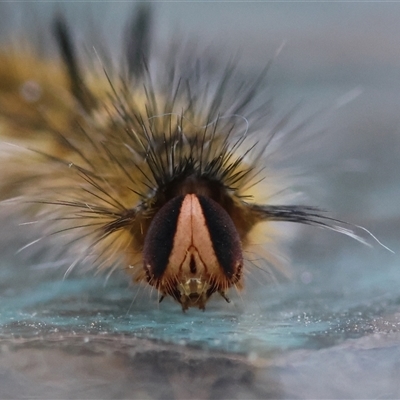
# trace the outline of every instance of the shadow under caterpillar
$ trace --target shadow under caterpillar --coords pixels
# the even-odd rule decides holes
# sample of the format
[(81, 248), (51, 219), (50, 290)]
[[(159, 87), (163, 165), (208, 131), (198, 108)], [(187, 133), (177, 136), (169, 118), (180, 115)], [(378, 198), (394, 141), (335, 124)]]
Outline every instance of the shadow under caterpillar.
[[(99, 269), (125, 268), (136, 282), (144, 281), (158, 290), (161, 299), (171, 295), (185, 310), (192, 306), (203, 309), (212, 295), (217, 292), (228, 301), (229, 288), (242, 289), (246, 264), (244, 253), (259, 239), (260, 231), (269, 231), (272, 220), (312, 225), (339, 232), (366, 243), (356, 230), (372, 235), (365, 229), (328, 216), (319, 208), (301, 205), (271, 204), (258, 200), (271, 197), (277, 190), (266, 181), (268, 165), (267, 154), (281, 127), (263, 132), (262, 122), (265, 104), (260, 106), (255, 100), (264, 87), (263, 80), (267, 68), (251, 81), (237, 79), (234, 63), (230, 64), (216, 77), (203, 73), (205, 62), (187, 55), (183, 66), (176, 63), (173, 45), (170, 60), (159, 60), (155, 68), (151, 53), (152, 12), (146, 4), (138, 8), (128, 28), (124, 62), (117, 71), (93, 51), (92, 72), (82, 67), (68, 26), (61, 16), (55, 18), (53, 30), (63, 62), (42, 59), (32, 50), (18, 50), (5, 46), (0, 51), (0, 134), (3, 138), (0, 182), (2, 207), (12, 206), (29, 218), (41, 234), (28, 247), (50, 237), (63, 237), (52, 250), (55, 256), (69, 250), (74, 256), (67, 273), (80, 263), (88, 263)], [(273, 264), (274, 255), (260, 251)]]

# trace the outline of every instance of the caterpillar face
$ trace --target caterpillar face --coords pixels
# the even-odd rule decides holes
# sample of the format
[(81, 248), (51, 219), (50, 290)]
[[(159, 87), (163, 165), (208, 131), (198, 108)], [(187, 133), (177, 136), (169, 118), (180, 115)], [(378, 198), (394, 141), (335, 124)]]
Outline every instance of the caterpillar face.
[(204, 308), (206, 302), (213, 293), (217, 291), (226, 298), (225, 291), (230, 287), (238, 283), (242, 279), (243, 259), (240, 237), (229, 215), (217, 202), (206, 196), (192, 193), (178, 196), (167, 202), (154, 217), (146, 237), (143, 254), (144, 258), (144, 265), (149, 283), (157, 287), (161, 293), (170, 295), (182, 304), (183, 309), (193, 306)]
[(39, 58), (35, 52), (19, 52), (5, 48), (0, 51), (0, 134), (8, 143), (2, 146), (0, 186), (3, 210), (20, 213), (38, 233), (37, 238), (24, 247), (34, 247), (48, 239), (59, 239), (48, 251), (50, 257), (58, 259), (67, 252), (71, 260), (67, 273), (80, 264), (88, 264), (100, 270), (122, 268), (137, 282), (144, 282), (158, 290), (161, 299), (171, 295), (185, 310), (191, 306), (203, 309), (212, 295), (217, 292), (228, 301), (227, 292), (232, 288), (239, 290), (243, 287), (247, 250), (255, 243), (260, 243), (261, 251), (269, 259), (256, 228), (260, 226), (269, 233), (269, 221), (283, 221), (313, 225), (341, 232), (362, 241), (345, 222), (328, 217), (317, 208), (303, 205), (270, 204), (266, 199), (278, 191), (263, 179), (274, 174), (268, 152), (282, 124), (270, 130), (265, 128), (265, 107), (255, 100), (263, 85), (264, 70), (255, 80), (241, 82), (231, 64), (217, 76), (208, 76), (206, 60), (199, 60), (184, 52), (182, 63), (172, 45), (172, 59), (160, 61), (158, 75), (151, 72), (150, 42), (151, 14), (148, 6), (142, 6), (129, 26), (125, 62), (119, 71), (100, 62), (100, 70), (83, 69), (64, 19), (57, 18), (53, 29), (63, 63)]

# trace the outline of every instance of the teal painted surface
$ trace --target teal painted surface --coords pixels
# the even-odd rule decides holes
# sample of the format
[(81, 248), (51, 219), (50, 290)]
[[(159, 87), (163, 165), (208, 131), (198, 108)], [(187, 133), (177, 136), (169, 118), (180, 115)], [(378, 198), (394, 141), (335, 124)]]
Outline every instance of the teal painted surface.
[[(178, 344), (186, 344), (231, 352), (248, 353), (255, 351), (261, 354), (274, 350), (305, 348), (318, 348), (333, 345), (350, 338), (358, 338), (377, 331), (376, 323), (383, 319), (385, 314), (396, 313), (400, 299), (400, 271), (395, 263), (392, 267), (373, 269), (367, 265), (356, 281), (349, 282), (344, 275), (340, 277), (325, 272), (318, 281), (307, 284), (300, 282), (284, 283), (279, 286), (249, 283), (251, 287), (241, 296), (233, 296), (231, 305), (218, 298), (210, 303), (205, 312), (195, 309), (182, 313), (179, 305), (168, 299), (158, 305), (155, 293), (151, 294), (149, 288), (130, 287), (122, 277), (109, 279), (105, 284), (105, 277), (94, 277), (89, 274), (83, 277), (39, 281), (27, 286), (20, 283), (17, 288), (7, 284), (7, 279), (12, 278), (12, 273), (7, 277), (3, 270), (2, 279), (0, 323), (0, 334), (5, 338), (31, 338), (56, 333), (92, 334), (105, 335), (122, 334), (133, 337), (157, 339)], [(374, 252), (384, 253), (380, 250), (357, 249), (357, 254)], [(320, 265), (318, 269), (322, 273), (327, 266)], [(349, 258), (349, 268), (356, 261)], [(385, 260), (390, 256), (380, 254)], [(14, 273), (18, 274), (18, 269), (14, 268)]]

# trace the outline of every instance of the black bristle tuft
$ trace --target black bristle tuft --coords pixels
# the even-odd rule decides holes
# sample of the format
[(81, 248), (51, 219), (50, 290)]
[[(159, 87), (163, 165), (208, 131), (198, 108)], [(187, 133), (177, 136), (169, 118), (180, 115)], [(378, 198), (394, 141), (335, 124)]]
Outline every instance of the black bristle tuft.
[(152, 37), (151, 38), (152, 28), (152, 10), (150, 5), (146, 3), (137, 8), (134, 14), (128, 24), (126, 30), (126, 43), (125, 52), (128, 71), (128, 74), (130, 78), (140, 79), (144, 75), (146, 66), (149, 60)]
[(58, 44), (62, 59), (67, 69), (68, 75), (70, 82), (71, 91), (77, 101), (78, 101), (85, 111), (89, 111), (94, 107), (95, 103), (94, 97), (86, 86), (83, 79), (78, 62), (78, 56), (77, 58), (75, 47), (72, 40), (72, 36), (67, 24), (67, 23), (62, 15), (57, 15), (53, 24), (53, 29), (56, 40)]

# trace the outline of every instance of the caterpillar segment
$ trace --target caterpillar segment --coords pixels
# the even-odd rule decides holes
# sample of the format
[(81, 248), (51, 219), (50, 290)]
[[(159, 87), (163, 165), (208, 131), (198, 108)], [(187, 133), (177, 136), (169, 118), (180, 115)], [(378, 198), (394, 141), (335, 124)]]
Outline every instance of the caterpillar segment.
[(181, 304), (183, 311), (193, 306), (203, 309), (213, 294), (219, 293), (227, 302), (229, 289), (243, 289), (245, 270), (249, 265), (244, 255), (253, 244), (262, 242), (259, 232), (274, 237), (270, 221), (285, 221), (313, 225), (338, 231), (360, 239), (346, 223), (330, 218), (317, 208), (300, 205), (265, 204), (259, 199), (267, 199), (278, 190), (263, 180), (268, 173), (267, 152), (276, 131), (264, 131), (260, 125), (266, 105), (260, 107), (254, 100), (263, 88), (264, 70), (254, 81), (237, 82), (234, 65), (228, 65), (217, 78), (213, 75), (207, 85), (201, 71), (202, 59), (178, 64), (172, 59), (159, 61), (162, 72), (155, 76), (152, 70), (151, 37), (153, 17), (149, 6), (141, 6), (128, 25), (125, 43), (125, 60), (120, 69), (105, 65), (94, 50), (90, 70), (80, 58), (68, 24), (60, 15), (55, 18), (52, 33), (60, 51), (60, 58), (42, 58), (29, 46), (14, 47), (3, 45), (0, 54), (0, 106), (1, 166), (0, 189), (3, 211), (20, 213), (37, 228), (37, 239), (26, 246), (38, 246), (47, 239), (58, 239), (47, 252), (56, 259), (67, 250), (72, 260), (66, 273), (81, 264), (88, 264), (100, 270), (122, 268), (137, 282), (143, 282), (158, 289), (161, 300), (168, 295)]

